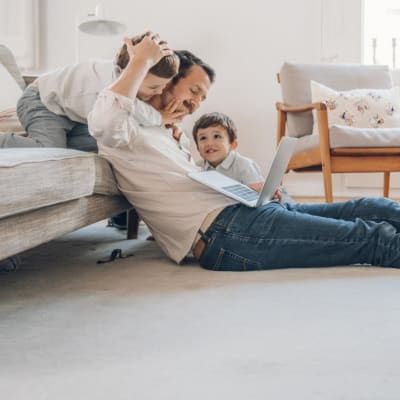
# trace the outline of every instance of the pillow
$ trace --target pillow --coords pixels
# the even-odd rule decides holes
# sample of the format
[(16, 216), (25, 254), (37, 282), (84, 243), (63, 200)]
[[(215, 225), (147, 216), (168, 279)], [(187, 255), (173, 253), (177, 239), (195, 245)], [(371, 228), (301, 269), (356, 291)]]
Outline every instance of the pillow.
[[(355, 128), (389, 128), (400, 127), (400, 87), (394, 87), (390, 89), (356, 89), (348, 91), (337, 91), (315, 81), (311, 81), (311, 88), (312, 102), (322, 102), (327, 105), (328, 115), (328, 126), (337, 125), (343, 125)], [(313, 134), (318, 134), (318, 126), (317, 122), (316, 111), (313, 111), (314, 123)]]
[(22, 94), (22, 90), (18, 84), (11, 75), (5, 67), (0, 63), (0, 111), (11, 108), (15, 108), (18, 100)]
[(0, 132), (10, 131), (19, 132), (24, 131), (20, 124), (16, 115), (16, 104), (22, 93), (22, 90), (18, 84), (4, 66), (0, 63)]

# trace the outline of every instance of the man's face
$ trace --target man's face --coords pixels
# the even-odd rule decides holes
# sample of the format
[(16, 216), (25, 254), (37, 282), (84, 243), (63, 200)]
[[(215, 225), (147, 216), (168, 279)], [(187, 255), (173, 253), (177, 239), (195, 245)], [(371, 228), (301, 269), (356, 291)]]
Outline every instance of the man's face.
[(162, 94), (162, 107), (165, 107), (172, 100), (178, 100), (180, 103), (177, 109), (185, 111), (185, 114), (182, 118), (183, 119), (186, 115), (191, 114), (199, 108), (201, 102), (206, 99), (207, 94), (211, 84), (210, 80), (206, 72), (202, 68), (197, 65), (193, 65), (189, 70), (186, 76), (179, 80), (176, 85), (169, 84)]

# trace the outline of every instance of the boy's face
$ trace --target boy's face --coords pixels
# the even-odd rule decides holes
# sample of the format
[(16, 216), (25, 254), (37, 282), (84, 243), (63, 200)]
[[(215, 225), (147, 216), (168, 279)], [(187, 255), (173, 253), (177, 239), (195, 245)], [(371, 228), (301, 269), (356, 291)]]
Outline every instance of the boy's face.
[(148, 73), (139, 88), (137, 95), (137, 97), (143, 101), (147, 102), (154, 96), (162, 93), (163, 89), (165, 88), (167, 84), (172, 78), (162, 78), (155, 75), (151, 73)]
[(197, 148), (202, 158), (206, 160), (211, 165), (215, 167), (218, 165), (228, 156), (229, 152), (237, 147), (237, 139), (230, 143), (228, 132), (221, 126), (217, 125), (201, 129), (198, 129), (196, 137), (197, 137)]

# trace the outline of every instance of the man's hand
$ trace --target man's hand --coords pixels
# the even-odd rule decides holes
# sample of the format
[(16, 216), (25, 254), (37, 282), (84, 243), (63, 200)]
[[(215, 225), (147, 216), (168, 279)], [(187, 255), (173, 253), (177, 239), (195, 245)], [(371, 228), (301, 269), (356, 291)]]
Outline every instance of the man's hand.
[(164, 41), (161, 41), (159, 35), (148, 31), (142, 41), (134, 46), (129, 38), (125, 37), (124, 42), (127, 47), (127, 51), (131, 60), (135, 58), (137, 60), (142, 60), (148, 63), (150, 68), (159, 62), (161, 58), (173, 54), (173, 50), (169, 48), (168, 43)]
[(182, 104), (179, 100), (173, 99), (167, 104), (167, 105), (164, 109), (159, 111), (162, 117), (162, 121), (163, 125), (169, 124), (173, 124), (181, 121), (183, 117), (187, 114), (186, 110), (178, 107)]

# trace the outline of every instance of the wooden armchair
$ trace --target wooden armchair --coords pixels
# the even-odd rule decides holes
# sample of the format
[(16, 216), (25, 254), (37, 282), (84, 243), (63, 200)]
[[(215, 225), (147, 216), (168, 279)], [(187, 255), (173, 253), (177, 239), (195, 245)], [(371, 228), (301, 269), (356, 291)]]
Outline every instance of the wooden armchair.
[[(390, 73), (386, 66), (345, 65), (313, 65), (284, 63), (278, 76), (278, 80), (281, 86), (283, 102), (275, 103), (278, 113), (277, 142), (285, 135), (299, 137), (299, 144), (289, 164), (288, 169), (299, 172), (322, 171), (323, 175), (325, 196), (326, 202), (333, 202), (332, 181), (332, 173), (383, 172), (384, 177), (383, 188), (383, 195), (388, 198), (390, 182), (390, 172), (400, 171), (400, 147), (398, 139), (392, 143), (388, 143), (383, 147), (382, 142), (378, 144), (373, 140), (360, 144), (345, 147), (332, 145), (331, 134), (328, 124), (328, 112), (325, 103), (311, 103), (310, 81), (314, 80), (339, 91), (362, 88), (387, 89), (391, 88), (392, 84)], [(312, 135), (313, 118), (312, 109), (316, 111), (319, 135)]]

